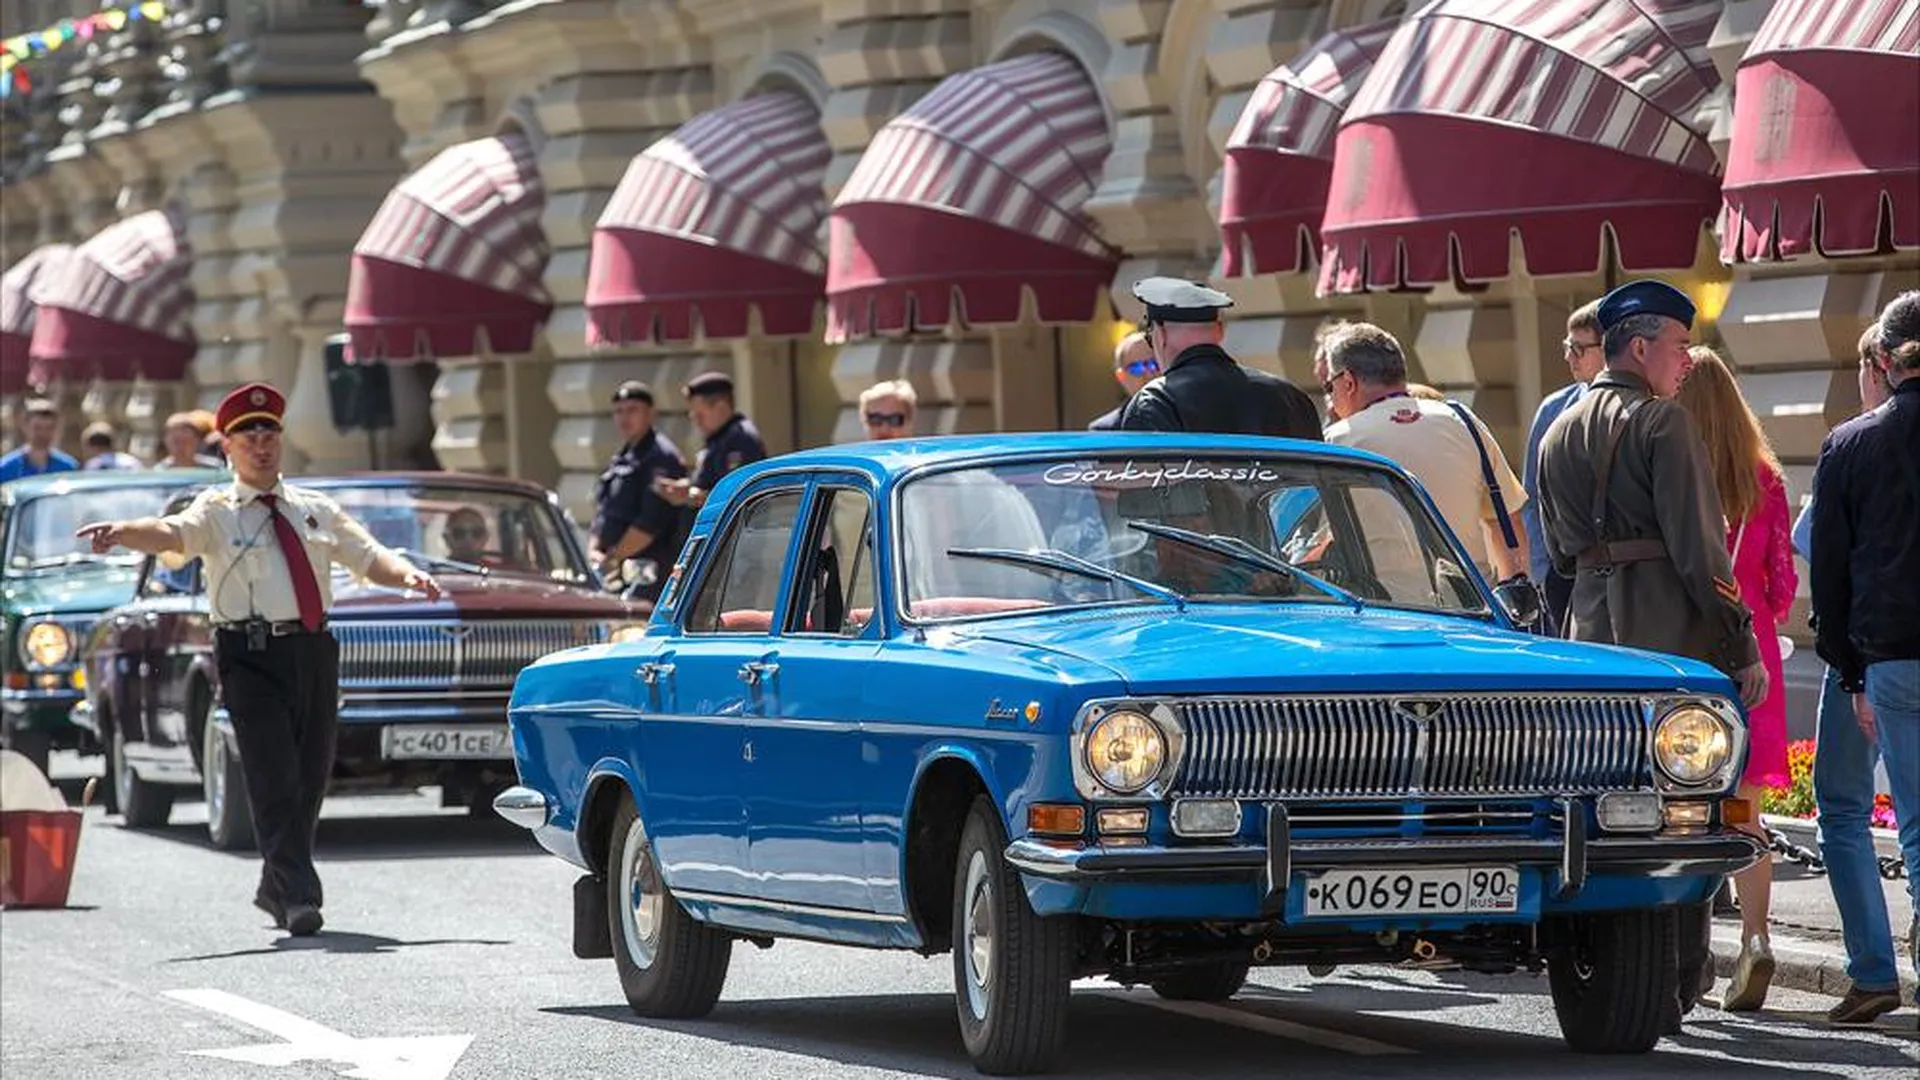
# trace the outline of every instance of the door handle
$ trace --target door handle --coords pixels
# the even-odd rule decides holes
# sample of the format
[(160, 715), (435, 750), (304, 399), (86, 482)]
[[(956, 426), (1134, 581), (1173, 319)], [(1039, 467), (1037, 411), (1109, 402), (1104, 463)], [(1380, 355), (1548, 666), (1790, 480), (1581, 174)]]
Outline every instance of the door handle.
[(778, 662), (766, 661), (751, 661), (741, 665), (738, 671), (739, 678), (750, 686), (757, 685), (777, 674), (779, 666)]
[(660, 680), (672, 678), (676, 669), (675, 663), (667, 662), (656, 662), (650, 661), (642, 664), (636, 671), (636, 675), (648, 686), (655, 686)]

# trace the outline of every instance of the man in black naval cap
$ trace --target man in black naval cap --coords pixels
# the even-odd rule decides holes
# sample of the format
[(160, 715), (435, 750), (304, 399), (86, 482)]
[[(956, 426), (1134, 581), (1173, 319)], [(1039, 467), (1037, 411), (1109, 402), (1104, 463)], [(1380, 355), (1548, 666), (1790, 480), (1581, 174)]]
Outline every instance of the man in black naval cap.
[(699, 508), (720, 479), (742, 465), (761, 460), (768, 456), (764, 441), (751, 421), (736, 409), (733, 380), (722, 372), (705, 372), (690, 379), (682, 388), (689, 417), (705, 439), (705, 446), (698, 456), (693, 479), (656, 479), (655, 488), (667, 501), (682, 507)]
[(1122, 430), (1255, 434), (1319, 440), (1322, 436), (1318, 412), (1310, 396), (1281, 377), (1236, 363), (1220, 345), (1225, 332), (1220, 313), (1234, 302), (1226, 294), (1196, 283), (1168, 277), (1151, 277), (1136, 283), (1132, 292), (1147, 308), (1141, 327), (1163, 372), (1129, 400), (1119, 422)]

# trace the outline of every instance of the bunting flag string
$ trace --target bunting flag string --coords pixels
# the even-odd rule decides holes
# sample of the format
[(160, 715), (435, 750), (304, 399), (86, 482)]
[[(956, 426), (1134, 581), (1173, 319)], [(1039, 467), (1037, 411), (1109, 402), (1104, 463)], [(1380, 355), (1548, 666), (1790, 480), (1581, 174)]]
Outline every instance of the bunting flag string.
[(34, 63), (75, 42), (88, 43), (96, 34), (120, 32), (130, 24), (144, 21), (157, 24), (165, 19), (169, 10), (164, 0), (144, 0), (122, 7), (108, 8), (77, 18), (64, 19), (50, 27), (6, 38), (0, 42), (0, 101), (9, 98), (14, 94), (30, 92), (35, 83), (29, 69)]

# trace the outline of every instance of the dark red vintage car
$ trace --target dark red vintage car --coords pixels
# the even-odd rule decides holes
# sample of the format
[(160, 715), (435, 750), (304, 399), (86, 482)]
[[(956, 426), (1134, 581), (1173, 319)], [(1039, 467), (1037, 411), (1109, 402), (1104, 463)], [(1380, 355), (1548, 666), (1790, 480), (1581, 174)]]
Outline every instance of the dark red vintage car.
[[(353, 579), (336, 568), (329, 628), (341, 644), (340, 731), (332, 787), (334, 793), (441, 787), (443, 804), (485, 809), (493, 792), (515, 778), (505, 710), (516, 674), (528, 663), (556, 650), (638, 635), (651, 606), (607, 593), (587, 563), (579, 536), (553, 494), (536, 485), (498, 478), (447, 473), (382, 473), (296, 480), (331, 495), (384, 543), (434, 573), (446, 592), (439, 602)], [(211, 840), (223, 849), (251, 845), (252, 835), (230, 722), (221, 708), (206, 590), (198, 559), (173, 570), (151, 557), (141, 566), (135, 599), (99, 618), (85, 654), (87, 699), (76, 708), (106, 748), (111, 804), (132, 828), (165, 825), (177, 795), (193, 788), (205, 794)]]

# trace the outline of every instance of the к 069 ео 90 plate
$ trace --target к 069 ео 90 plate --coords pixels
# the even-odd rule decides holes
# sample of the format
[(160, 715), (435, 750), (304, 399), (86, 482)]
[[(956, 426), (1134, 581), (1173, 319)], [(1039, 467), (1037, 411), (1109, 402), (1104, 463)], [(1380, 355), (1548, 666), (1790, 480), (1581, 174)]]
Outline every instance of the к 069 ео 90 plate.
[(1517, 911), (1520, 877), (1513, 866), (1492, 867), (1334, 870), (1306, 878), (1305, 915), (1309, 917), (1344, 916), (1496, 914)]

